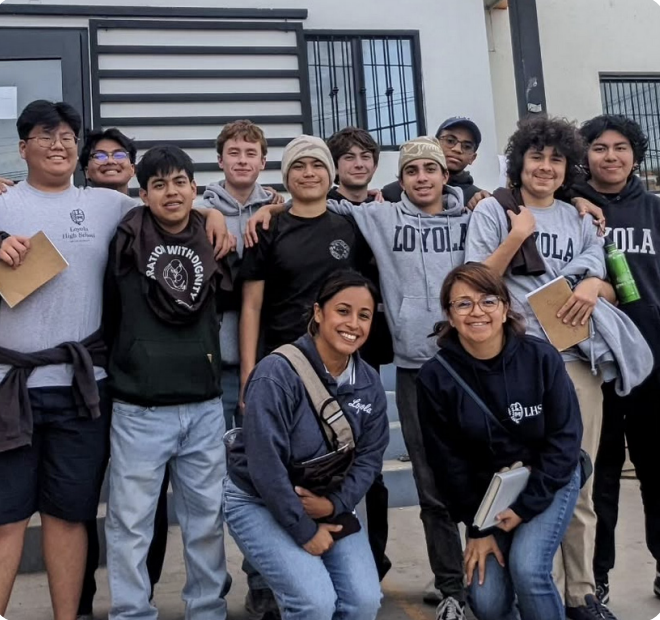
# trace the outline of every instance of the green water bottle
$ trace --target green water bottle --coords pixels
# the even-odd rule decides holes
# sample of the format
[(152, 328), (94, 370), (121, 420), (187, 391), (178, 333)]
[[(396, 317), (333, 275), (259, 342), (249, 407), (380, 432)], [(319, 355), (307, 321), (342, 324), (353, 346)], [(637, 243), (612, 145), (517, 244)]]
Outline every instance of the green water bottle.
[(607, 240), (605, 247), (606, 256), (605, 259), (608, 273), (616, 292), (617, 297), (620, 303), (624, 304), (639, 300), (641, 297), (636, 283), (629, 266), (624, 252), (619, 249), (611, 239)]

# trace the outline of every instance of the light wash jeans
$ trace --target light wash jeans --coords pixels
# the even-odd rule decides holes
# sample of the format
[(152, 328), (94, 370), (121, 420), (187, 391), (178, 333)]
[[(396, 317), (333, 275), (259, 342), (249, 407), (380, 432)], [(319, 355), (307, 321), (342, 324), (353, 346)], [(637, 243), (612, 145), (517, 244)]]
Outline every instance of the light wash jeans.
[(528, 522), (520, 525), (511, 533), (495, 530), (496, 541), (505, 559), (505, 568), (501, 567), (492, 554), (487, 557), (484, 585), (478, 585), (477, 571), (468, 590), (469, 603), (476, 616), (481, 620), (564, 620), (566, 616), (562, 600), (552, 578), (553, 559), (572, 517), (580, 489), (580, 471), (579, 466), (571, 481), (555, 495), (553, 502), (545, 511)]
[(187, 579), (182, 595), (186, 607), (185, 620), (225, 620), (226, 604), (222, 594), (226, 576), (222, 513), (223, 497), (223, 482), (226, 472), (225, 449), (222, 440), (225, 424), (221, 400), (217, 398), (209, 401), (175, 406), (143, 407), (118, 401), (114, 402), (111, 429), (111, 456), (109, 472), (109, 501), (106, 522), (107, 558), (111, 603), (109, 620), (158, 620), (158, 611), (149, 601), (150, 588), (146, 559), (154, 528), (154, 517), (165, 469), (169, 465), (176, 513), (182, 532)]
[(245, 556), (264, 578), (273, 591), (281, 611), (282, 620), (374, 620), (380, 607), (381, 593), (378, 575), (365, 530), (341, 539), (321, 557), (313, 556), (300, 547), (278, 523), (260, 499), (247, 494), (234, 485), (228, 476), (225, 483), (225, 517), (230, 533)]

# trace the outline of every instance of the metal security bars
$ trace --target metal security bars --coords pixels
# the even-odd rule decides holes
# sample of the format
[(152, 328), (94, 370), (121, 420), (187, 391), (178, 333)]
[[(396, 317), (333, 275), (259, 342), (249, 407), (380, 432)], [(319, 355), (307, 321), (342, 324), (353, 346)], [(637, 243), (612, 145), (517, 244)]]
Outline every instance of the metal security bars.
[(346, 126), (357, 126), (367, 129), (383, 147), (395, 147), (409, 139), (424, 133), (417, 34), (384, 34), (372, 35), (350, 34), (306, 34), (313, 130), (315, 135), (326, 138)]
[(609, 114), (620, 114), (635, 120), (639, 123), (649, 139), (649, 148), (644, 161), (640, 162), (640, 177), (650, 191), (660, 192), (660, 76), (619, 76), (601, 76), (601, 89), (604, 111)]

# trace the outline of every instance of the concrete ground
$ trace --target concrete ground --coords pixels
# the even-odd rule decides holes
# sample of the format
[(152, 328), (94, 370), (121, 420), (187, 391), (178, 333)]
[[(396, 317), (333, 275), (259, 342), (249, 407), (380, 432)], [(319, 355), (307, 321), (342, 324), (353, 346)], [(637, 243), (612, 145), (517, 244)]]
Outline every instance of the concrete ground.
[[(618, 552), (617, 565), (610, 577), (611, 589), (611, 608), (620, 620), (660, 620), (660, 599), (653, 596), (652, 587), (655, 571), (655, 565), (645, 546), (643, 516), (637, 481), (622, 480), (621, 512), (617, 542)], [(434, 620), (434, 610), (421, 602), (422, 592), (430, 577), (418, 508), (390, 509), (391, 528), (388, 554), (395, 565), (383, 582), (385, 596), (379, 620)], [(160, 610), (160, 620), (179, 620), (183, 618), (183, 606), (179, 597), (184, 578), (179, 528), (171, 528), (169, 546), (163, 576), (156, 590), (155, 601)], [(7, 615), (7, 620), (47, 620), (51, 618), (48, 591), (45, 574), (19, 575)], [(235, 581), (228, 597), (229, 615), (232, 620), (249, 620), (242, 606), (247, 586), (240, 570), (240, 555), (229, 537), (227, 542), (229, 567)], [(101, 569), (97, 575), (99, 590), (96, 601), (96, 618), (106, 618), (109, 605), (106, 571)]]

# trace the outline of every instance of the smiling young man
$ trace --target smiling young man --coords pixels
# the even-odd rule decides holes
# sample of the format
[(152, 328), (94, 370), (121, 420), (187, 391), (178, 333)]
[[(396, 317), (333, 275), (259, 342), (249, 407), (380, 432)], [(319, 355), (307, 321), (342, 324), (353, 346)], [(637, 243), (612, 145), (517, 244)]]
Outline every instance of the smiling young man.
[[(224, 172), (224, 180), (207, 186), (200, 205), (217, 209), (225, 215), (229, 231), (237, 238), (236, 254), (232, 255), (232, 271), (238, 272), (243, 254), (243, 235), (246, 223), (253, 213), (262, 206), (274, 202), (276, 196), (258, 183), (259, 174), (266, 168), (267, 142), (262, 129), (248, 120), (238, 120), (224, 126), (216, 141), (219, 168)], [(240, 414), (238, 406), (240, 374), (239, 339), (240, 289), (222, 318), (220, 337), (223, 360), (223, 399), (227, 429), (233, 428), (234, 424), (240, 425)]]
[[(445, 156), (447, 168), (449, 173), (448, 185), (459, 188), (462, 192), (464, 203), (468, 208), (473, 209), (480, 200), (491, 195), (487, 191), (479, 189), (474, 183), (473, 177), (467, 169), (477, 159), (477, 152), (482, 139), (480, 130), (474, 121), (465, 117), (452, 117), (445, 120), (439, 127), (436, 133), (436, 137), (440, 143)], [(383, 197), (390, 202), (398, 202), (401, 198), (401, 186), (398, 180), (387, 185), (382, 189)]]
[[(44, 553), (55, 620), (75, 620), (86, 560), (87, 540), (84, 522), (95, 520), (104, 468), (107, 461), (110, 402), (105, 379), (106, 358), (100, 331), (103, 279), (109, 243), (122, 216), (135, 206), (135, 201), (119, 192), (98, 188), (75, 188), (70, 182), (78, 161), (77, 146), (82, 119), (68, 103), (37, 100), (27, 105), (18, 118), (19, 151), (28, 166), (28, 178), (0, 195), (0, 222), (13, 235), (1, 241), (0, 259), (17, 269), (29, 247), (29, 238), (42, 229), (68, 262), (68, 268), (12, 309), (3, 304), (0, 313), (0, 413), (4, 422), (0, 438), (0, 516), (0, 614), (4, 616), (20, 560), (27, 523), (33, 512), (41, 512)], [(217, 239), (217, 251), (226, 253), (230, 246), (221, 215), (211, 215), (206, 211), (208, 234)]]
[[(0, 582), (0, 614), (4, 616), (20, 559), (27, 523), (34, 512), (41, 512), (44, 551), (55, 620), (75, 620), (86, 559), (87, 539), (84, 522), (95, 520), (103, 473), (108, 456), (107, 443), (110, 409), (100, 328), (103, 272), (109, 241), (124, 212), (135, 206), (133, 200), (117, 192), (98, 189), (79, 189), (70, 184), (78, 160), (77, 144), (82, 122), (79, 114), (68, 104), (34, 100), (21, 113), (17, 121), (19, 151), (28, 168), (28, 178), (0, 195), (0, 218), (3, 228), (13, 233), (28, 247), (27, 239), (42, 229), (69, 263), (67, 269), (12, 309), (3, 303), (0, 312), (0, 415), (4, 421), (0, 438)], [(1, 258), (16, 267), (21, 259), (15, 251), (7, 253), (12, 237), (3, 241)], [(42, 352), (37, 357), (26, 355), (32, 352)]]
[[(337, 171), (336, 185), (331, 188), (326, 197), (337, 201), (346, 200), (356, 205), (372, 201), (376, 198), (369, 194), (369, 185), (378, 167), (380, 148), (369, 132), (363, 129), (352, 127), (347, 127), (335, 133), (328, 139), (327, 144)], [(369, 540), (381, 581), (391, 567), (391, 562), (385, 553), (388, 536), (388, 506), (389, 494), (382, 475), (380, 473), (366, 495), (366, 504)], [(378, 370), (380, 366), (392, 363), (393, 359), (392, 340), (384, 313), (383, 305), (379, 303), (373, 317), (370, 335), (366, 342), (360, 349), (360, 355), (369, 365)], [(374, 256), (365, 257), (363, 274), (370, 279), (380, 294), (380, 279)]]
[[(584, 429), (582, 447), (595, 461), (602, 423), (602, 396), (600, 387), (603, 380), (627, 384), (626, 390), (641, 381), (648, 372), (643, 342), (630, 322), (611, 306), (598, 303), (599, 296), (614, 301), (613, 288), (603, 280), (606, 276), (602, 238), (598, 238), (590, 216), (582, 219), (574, 207), (555, 198), (555, 193), (574, 182), (577, 167), (584, 155), (584, 145), (575, 127), (566, 121), (544, 117), (534, 117), (520, 121), (518, 129), (510, 138), (507, 150), (510, 182), (520, 193), (524, 205), (518, 214), (504, 208), (494, 197), (483, 200), (473, 213), (466, 245), (466, 261), (482, 262), (504, 276), (516, 309), (525, 316), (528, 334), (547, 339), (541, 326), (526, 299), (526, 295), (557, 277), (564, 276), (573, 289), (573, 294), (558, 314), (565, 322), (586, 324), (594, 312), (594, 333), (590, 340), (562, 352), (568, 374), (576, 387)], [(560, 576), (560, 591), (564, 589), (568, 618), (581, 620), (614, 616), (595, 599), (595, 583), (592, 566), (596, 525), (592, 499), (593, 477), (583, 487), (556, 564)], [(526, 239), (531, 236), (537, 263), (513, 266)], [(628, 359), (627, 347), (636, 347), (639, 353), (639, 363)]]
[[(305, 313), (316, 295), (319, 282), (337, 269), (356, 268), (363, 253), (361, 236), (354, 222), (328, 211), (326, 197), (335, 175), (335, 169), (330, 152), (323, 141), (313, 136), (301, 135), (289, 143), (285, 149), (282, 160), (283, 181), (292, 198), (292, 209), (275, 215), (267, 230), (260, 228), (258, 243), (245, 251), (240, 277), (243, 281), (243, 303), (240, 321), (240, 348), (241, 384), (243, 386), (259, 358), (283, 344), (292, 342), (305, 333), (307, 324)], [(264, 351), (259, 351), (260, 333), (263, 329)]]
[(111, 244), (105, 280), (104, 331), (110, 347), (109, 384), (114, 399), (111, 432), (110, 490), (106, 528), (112, 620), (157, 619), (158, 611), (151, 604), (146, 562), (153, 531), (153, 522), (165, 469), (169, 468), (174, 490), (174, 502), (184, 541), (187, 581), (183, 594), (187, 617), (199, 620), (221, 620), (227, 616), (224, 594), (226, 575), (223, 537), (222, 505), (225, 453), (222, 438), (225, 428), (221, 399), (218, 299), (221, 278), (212, 248), (206, 239), (203, 217), (192, 209), (196, 192), (192, 161), (180, 148), (166, 145), (147, 150), (137, 167), (140, 195), (146, 206), (133, 209), (121, 222)]
[(615, 528), (617, 523), (621, 473), (624, 465), (626, 443), (640, 483), (645, 515), (647, 546), (656, 563), (655, 595), (660, 597), (660, 478), (657, 474), (657, 452), (656, 439), (660, 433), (660, 419), (649, 405), (660, 391), (660, 250), (660, 199), (647, 190), (635, 171), (646, 155), (648, 140), (638, 123), (622, 116), (604, 115), (593, 118), (582, 126), (581, 133), (587, 143), (587, 179), (573, 186), (573, 193), (589, 200), (603, 209), (607, 224), (606, 233), (626, 257), (641, 295), (640, 301), (620, 305), (620, 309), (634, 321), (653, 351), (656, 362), (653, 373), (627, 397), (618, 396), (610, 384), (604, 385), (603, 426), (594, 477), (594, 504), (598, 519), (594, 563), (597, 591), (604, 603), (609, 599), (608, 574), (615, 564)]
[(116, 190), (124, 194), (128, 194), (128, 186), (135, 173), (135, 166), (137, 150), (133, 141), (116, 128), (111, 128), (103, 130), (95, 130), (88, 133), (80, 153), (79, 160), (80, 166), (90, 186)]

